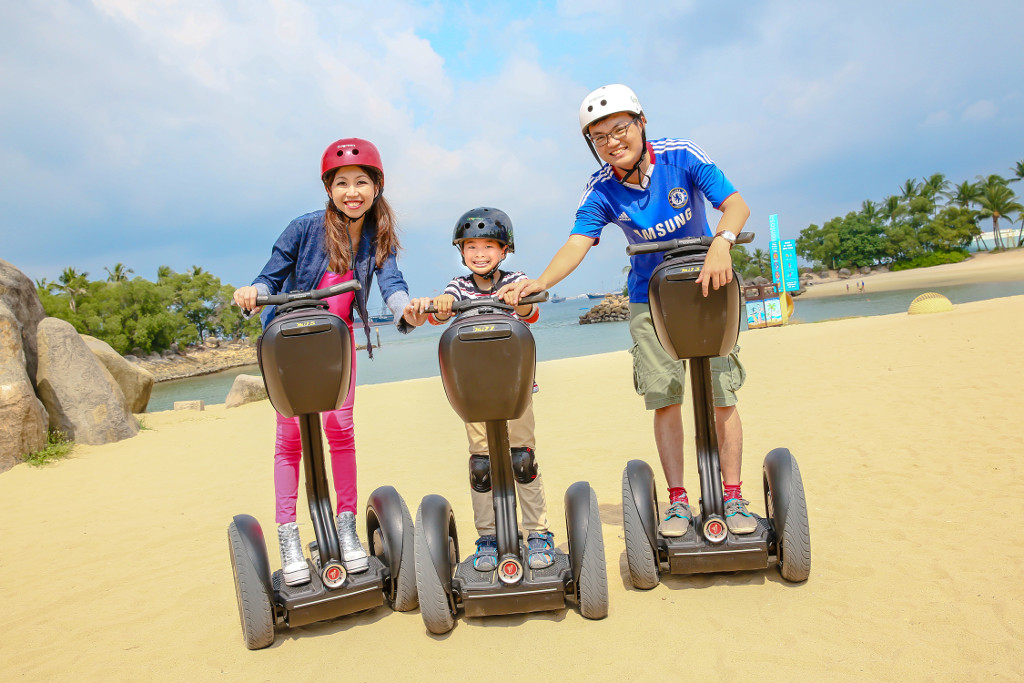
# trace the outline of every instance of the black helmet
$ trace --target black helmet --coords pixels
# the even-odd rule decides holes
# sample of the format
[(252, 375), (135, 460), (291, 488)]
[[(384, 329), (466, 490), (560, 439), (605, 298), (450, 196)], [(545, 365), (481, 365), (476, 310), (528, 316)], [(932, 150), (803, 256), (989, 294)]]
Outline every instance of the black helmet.
[(479, 207), (466, 212), (458, 219), (453, 232), (452, 245), (459, 247), (462, 241), (475, 238), (492, 239), (508, 247), (508, 252), (514, 252), (514, 239), (512, 222), (508, 215), (502, 210), (489, 207)]

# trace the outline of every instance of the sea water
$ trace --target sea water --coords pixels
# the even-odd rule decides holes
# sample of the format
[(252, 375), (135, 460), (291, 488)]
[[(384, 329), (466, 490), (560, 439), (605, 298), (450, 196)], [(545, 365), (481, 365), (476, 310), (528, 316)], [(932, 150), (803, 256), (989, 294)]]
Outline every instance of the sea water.
[[(866, 291), (815, 299), (796, 298), (791, 323), (810, 323), (839, 318), (880, 315), (905, 312), (914, 298), (925, 292), (936, 292), (944, 295), (954, 304), (1024, 294), (1024, 281), (954, 285), (872, 293), (870, 280), (865, 278)], [(541, 304), (540, 320), (531, 326), (536, 343), (538, 362), (630, 349), (631, 343), (627, 321), (580, 325), (579, 318), (597, 302), (582, 298)], [(357, 357), (357, 386), (438, 376), (438, 341), (445, 327), (426, 324), (407, 335), (400, 334), (392, 324), (371, 328), (371, 341), (376, 346), (373, 361), (361, 350)], [(172, 409), (174, 401), (199, 400), (211, 404), (224, 402), (237, 374), (259, 374), (258, 366), (252, 365), (199, 377), (161, 382), (154, 386), (148, 408), (149, 412)], [(365, 332), (359, 328), (355, 331), (357, 343), (365, 343)]]

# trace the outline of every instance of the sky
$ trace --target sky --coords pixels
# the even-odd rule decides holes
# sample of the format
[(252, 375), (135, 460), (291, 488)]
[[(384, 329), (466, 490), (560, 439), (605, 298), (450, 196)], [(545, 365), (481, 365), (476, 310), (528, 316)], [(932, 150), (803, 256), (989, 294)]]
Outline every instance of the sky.
[[(626, 2), (607, 0), (341, 3), (319, 0), (0, 0), (0, 256), (34, 279), (56, 279), (68, 265), (102, 280), (116, 262), (153, 281), (161, 264), (180, 272), (198, 265), (234, 286), (248, 284), (263, 267), (273, 243), (291, 219), (324, 206), (319, 157), (330, 142), (341, 137), (366, 137), (379, 147), (386, 167), (386, 195), (399, 216), (403, 251), (399, 261), (413, 296), (432, 296), (464, 269), (450, 240), (455, 220), (477, 205), (503, 208), (514, 221), (517, 250), (505, 264), (537, 276), (568, 236), (584, 185), (597, 166), (577, 127), (582, 97), (600, 85), (624, 82), (636, 91), (648, 119), (648, 136), (691, 138), (715, 160), (752, 208), (747, 228), (758, 234), (753, 247), (768, 248), (768, 215), (778, 214), (782, 239), (795, 239), (801, 230), (898, 192), (904, 180), (943, 172), (954, 183), (997, 172), (1007, 177), (1024, 154), (1024, 2), (779, 2)], [(563, 296), (622, 287), (626, 238), (612, 225), (578, 270), (554, 290)]]

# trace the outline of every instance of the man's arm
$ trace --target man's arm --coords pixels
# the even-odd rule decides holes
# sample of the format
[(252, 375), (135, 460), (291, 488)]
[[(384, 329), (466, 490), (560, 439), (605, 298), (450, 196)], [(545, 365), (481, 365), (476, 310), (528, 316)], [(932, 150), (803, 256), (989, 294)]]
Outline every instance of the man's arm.
[[(713, 241), (708, 251), (703, 268), (696, 282), (702, 283), (704, 296), (708, 295), (710, 284), (716, 290), (731, 281), (733, 277), (733, 266), (730, 253), (732, 245), (724, 239), (720, 238)], [(723, 214), (716, 229), (717, 234), (726, 231), (736, 234), (742, 231), (750, 212), (749, 208), (739, 193), (735, 192), (726, 199), (719, 207)]]
[(564, 279), (578, 267), (596, 240), (583, 235), (573, 234), (555, 255), (549, 264), (537, 279), (526, 279), (503, 286), (497, 291), (497, 296), (513, 306), (518, 305), (519, 299), (533, 293), (548, 289), (554, 286)]

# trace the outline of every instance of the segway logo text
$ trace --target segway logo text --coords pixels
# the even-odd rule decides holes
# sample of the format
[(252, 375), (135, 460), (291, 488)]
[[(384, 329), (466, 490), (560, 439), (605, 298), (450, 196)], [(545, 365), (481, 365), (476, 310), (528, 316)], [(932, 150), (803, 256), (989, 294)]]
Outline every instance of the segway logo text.
[(490, 332), (495, 330), (497, 328), (493, 325), (486, 325), (482, 326), (474, 326), (473, 331), (476, 332)]
[(642, 229), (634, 229), (634, 233), (643, 240), (655, 240), (674, 232), (678, 229), (683, 227), (692, 217), (692, 208), (687, 206), (686, 210), (665, 221), (661, 222), (650, 228)]
[(300, 321), (295, 323), (295, 327), (303, 327), (315, 325), (317, 321), (313, 320), (306, 321)]

